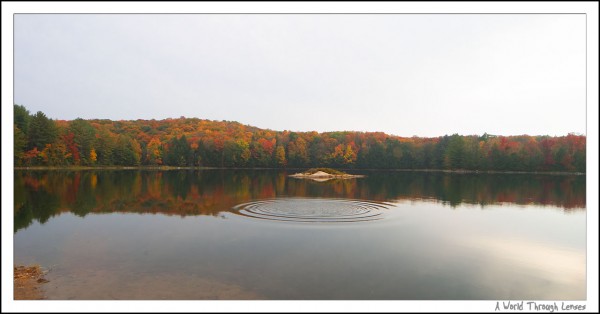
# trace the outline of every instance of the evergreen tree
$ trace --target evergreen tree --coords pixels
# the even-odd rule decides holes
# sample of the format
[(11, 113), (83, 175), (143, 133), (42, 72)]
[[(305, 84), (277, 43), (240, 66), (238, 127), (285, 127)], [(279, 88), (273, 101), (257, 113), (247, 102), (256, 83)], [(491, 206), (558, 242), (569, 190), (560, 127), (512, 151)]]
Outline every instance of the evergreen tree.
[(29, 125), (29, 149), (36, 147), (41, 150), (47, 145), (45, 144), (50, 144), (56, 141), (58, 134), (58, 130), (56, 126), (54, 121), (47, 118), (43, 112), (39, 111), (34, 115), (32, 116)]
[(29, 128), (29, 124), (31, 117), (31, 116), (29, 112), (24, 106), (15, 104), (14, 107), (14, 122), (15, 124), (26, 137), (28, 134)]
[(185, 135), (184, 135), (179, 138), (174, 137), (169, 141), (168, 150), (164, 156), (165, 164), (173, 166), (191, 166), (193, 161), (193, 153), (190, 146), (188, 144)]
[(14, 126), (14, 164), (17, 165), (21, 165), (21, 161), (23, 157), (25, 152), (25, 148), (27, 147), (27, 139), (25, 134), (18, 128), (16, 124)]

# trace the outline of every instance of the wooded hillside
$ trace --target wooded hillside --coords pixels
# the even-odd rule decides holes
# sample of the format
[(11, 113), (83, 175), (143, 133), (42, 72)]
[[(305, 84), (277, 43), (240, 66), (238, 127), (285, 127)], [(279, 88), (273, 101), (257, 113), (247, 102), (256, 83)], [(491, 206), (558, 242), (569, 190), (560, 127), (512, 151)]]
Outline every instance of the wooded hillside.
[(120, 121), (78, 119), (70, 121), (49, 119), (43, 112), (32, 114), (23, 106), (14, 104), (14, 166), (130, 166), (149, 165), (224, 167), (322, 167), (376, 169), (430, 169), (516, 171), (555, 171), (586, 172), (586, 136), (573, 134), (558, 137), (542, 136), (460, 135), (456, 134), (430, 138), (394, 136), (379, 132), (358, 132), (348, 131), (317, 133), (268, 130), (229, 121), (216, 121), (182, 117), (177, 119)]

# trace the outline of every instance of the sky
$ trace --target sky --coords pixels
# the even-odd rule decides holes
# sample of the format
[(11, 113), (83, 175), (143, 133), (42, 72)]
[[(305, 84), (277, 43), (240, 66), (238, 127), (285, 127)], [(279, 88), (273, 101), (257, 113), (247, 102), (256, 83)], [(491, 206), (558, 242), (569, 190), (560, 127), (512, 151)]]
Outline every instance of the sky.
[(16, 14), (14, 18), (14, 103), (23, 105), (32, 113), (42, 111), (52, 119), (71, 120), (76, 118), (124, 120), (193, 117), (214, 120), (226, 120), (279, 131), (375, 131), (402, 136), (434, 137), (449, 134), (547, 135), (560, 136), (572, 132), (586, 134), (586, 19), (582, 14), (230, 14)]

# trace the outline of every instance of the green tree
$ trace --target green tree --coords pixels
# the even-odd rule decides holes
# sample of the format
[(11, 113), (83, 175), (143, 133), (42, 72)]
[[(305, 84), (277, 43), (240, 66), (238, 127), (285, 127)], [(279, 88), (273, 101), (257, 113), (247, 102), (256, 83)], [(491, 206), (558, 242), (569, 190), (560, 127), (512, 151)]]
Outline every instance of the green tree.
[(576, 171), (585, 173), (586, 171), (586, 151), (584, 148), (583, 150), (579, 150), (574, 153), (574, 158), (573, 164), (574, 166)]
[(27, 136), (29, 129), (29, 125), (31, 117), (30, 113), (29, 112), (24, 106), (15, 104), (14, 107), (14, 124)]
[(450, 137), (446, 150), (444, 158), (444, 165), (446, 169), (460, 169), (464, 168), (464, 157), (465, 153), (464, 142), (463, 137), (458, 135), (459, 134), (455, 134)]
[(45, 148), (46, 144), (50, 144), (55, 142), (58, 135), (58, 131), (54, 121), (47, 118), (43, 112), (38, 111), (31, 119), (29, 126), (29, 149), (36, 147), (40, 150)]
[(80, 118), (71, 121), (69, 126), (69, 130), (74, 133), (74, 141), (79, 151), (82, 164), (87, 165), (91, 164), (90, 155), (92, 149), (94, 145), (96, 132), (89, 122)]
[(386, 155), (386, 147), (383, 143), (376, 141), (369, 146), (369, 148), (366, 152), (364, 160), (364, 166), (368, 168), (379, 168), (377, 169), (389, 168), (389, 159)]
[(96, 163), (99, 165), (114, 165), (113, 158), (113, 151), (116, 145), (116, 141), (113, 134), (108, 131), (103, 129), (98, 131), (98, 137), (95, 142)]
[(14, 128), (14, 165), (21, 165), (22, 159), (24, 155), (26, 147), (27, 147), (27, 140), (26, 136), (19, 128), (15, 123)]
[(131, 149), (133, 153), (133, 165), (137, 165), (136, 166), (141, 164), (142, 153), (142, 149), (141, 146), (137, 140), (133, 138), (130, 138), (130, 141)]
[(165, 164), (175, 166), (188, 166), (192, 165), (193, 160), (193, 153), (190, 146), (184, 134), (178, 139), (174, 137), (169, 141), (168, 148), (164, 156)]
[(136, 154), (132, 145), (132, 139), (127, 136), (120, 135), (117, 140), (116, 145), (113, 151), (113, 161), (115, 165), (129, 166), (138, 165), (140, 160), (136, 157)]
[(482, 157), (480, 153), (479, 138), (476, 136), (468, 136), (463, 138), (464, 143), (463, 144), (463, 151), (464, 157), (463, 166), (465, 169), (476, 170), (481, 170), (482, 165), (480, 163)]
[(251, 155), (248, 143), (242, 139), (232, 140), (226, 142), (224, 148), (224, 166), (246, 166), (247, 163)]

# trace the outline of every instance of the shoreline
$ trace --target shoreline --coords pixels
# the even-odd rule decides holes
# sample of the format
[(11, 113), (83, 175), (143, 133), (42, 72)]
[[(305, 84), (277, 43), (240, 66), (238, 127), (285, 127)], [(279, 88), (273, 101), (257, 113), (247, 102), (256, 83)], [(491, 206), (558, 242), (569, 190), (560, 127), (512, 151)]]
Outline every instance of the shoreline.
[[(304, 168), (281, 168), (259, 167), (203, 167), (196, 166), (192, 167), (188, 166), (184, 167), (170, 166), (58, 166), (54, 167), (46, 166), (31, 166), (29, 167), (19, 166), (12, 169), (15, 170), (48, 171), (68, 170), (73, 171), (102, 170), (158, 170), (162, 171), (177, 170), (289, 170), (306, 169)], [(437, 172), (463, 174), (527, 174), (550, 175), (586, 175), (586, 173), (578, 172), (554, 171), (514, 171), (508, 170), (504, 171), (488, 170), (467, 170), (459, 169), (455, 170), (443, 169), (385, 169), (363, 168), (354, 168), (353, 171), (383, 171), (406, 172)], [(344, 167), (339, 169), (346, 170)]]
[(45, 299), (43, 288), (43, 284), (49, 282), (44, 277), (47, 271), (45, 271), (38, 265), (24, 266), (26, 265), (16, 265), (12, 268), (14, 269), (13, 280), (13, 300), (41, 300)]

